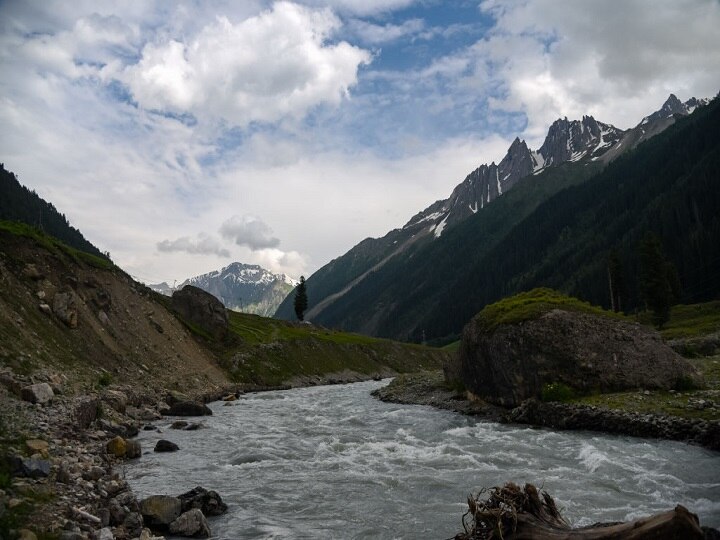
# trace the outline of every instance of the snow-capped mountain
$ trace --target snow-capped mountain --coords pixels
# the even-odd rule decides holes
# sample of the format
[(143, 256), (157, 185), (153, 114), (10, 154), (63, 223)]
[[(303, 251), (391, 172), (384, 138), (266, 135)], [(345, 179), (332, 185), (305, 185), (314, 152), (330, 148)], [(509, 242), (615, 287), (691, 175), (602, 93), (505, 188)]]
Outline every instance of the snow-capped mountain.
[(659, 110), (644, 118), (638, 126), (626, 131), (596, 120), (591, 116), (583, 116), (582, 120), (557, 119), (550, 127), (542, 146), (535, 151), (530, 150), (524, 140), (515, 139), (500, 163), (483, 164), (467, 176), (463, 182), (456, 186), (448, 199), (436, 202), (413, 217), (402, 229), (411, 231), (412, 236), (432, 234), (435, 239), (450, 227), (482, 209), (511, 188), (522, 178), (568, 162), (599, 161), (607, 163), (625, 151), (662, 131), (674, 122), (675, 115), (685, 116), (693, 112), (696, 108), (707, 104), (709, 100), (692, 98), (683, 103), (672, 93)]
[[(221, 269), (187, 279), (176, 288), (180, 289), (187, 285), (192, 285), (202, 289), (214, 295), (229, 309), (266, 316), (272, 316), (283, 299), (291, 292), (298, 282), (285, 274), (274, 274), (258, 265), (252, 265), (235, 262)], [(172, 294), (173, 289), (163, 283), (149, 286), (162, 294)]]
[[(307, 279), (307, 286), (314, 300), (305, 316), (314, 320), (335, 324), (334, 314), (347, 296), (357, 289), (372, 290), (368, 283), (388, 266), (404, 258), (412, 258), (417, 250), (425, 243), (442, 244), (441, 238), (454, 226), (481, 212), (496, 199), (509, 191), (524, 178), (531, 182), (545, 182), (551, 169), (567, 164), (576, 170), (587, 165), (598, 169), (644, 141), (659, 133), (675, 122), (676, 117), (690, 114), (699, 107), (706, 105), (710, 101), (693, 98), (684, 103), (671, 94), (660, 109), (644, 118), (636, 127), (626, 130), (601, 122), (590, 116), (585, 116), (580, 120), (557, 119), (549, 128), (543, 144), (536, 150), (531, 150), (523, 140), (516, 137), (501, 162), (481, 165), (455, 187), (447, 199), (437, 201), (411, 218), (402, 228), (392, 230), (382, 237), (366, 239), (344, 255), (335, 259)], [(292, 319), (292, 302), (289, 298), (278, 309), (275, 317)], [(369, 322), (364, 331), (372, 332)], [(361, 328), (354, 323), (346, 328)]]

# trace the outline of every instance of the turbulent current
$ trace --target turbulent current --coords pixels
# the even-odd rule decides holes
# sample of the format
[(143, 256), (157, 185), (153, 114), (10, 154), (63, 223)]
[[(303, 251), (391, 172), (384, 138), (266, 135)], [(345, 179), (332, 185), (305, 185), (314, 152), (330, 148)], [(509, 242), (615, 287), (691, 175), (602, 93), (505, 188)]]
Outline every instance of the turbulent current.
[[(213, 416), (201, 418), (206, 428), (195, 431), (170, 430), (168, 420), (158, 424), (162, 432), (141, 432), (144, 456), (126, 467), (126, 477), (139, 498), (155, 494), (177, 495), (198, 485), (218, 491), (230, 508), (225, 515), (208, 519), (215, 538), (231, 540), (249, 538), (425, 538), (434, 539), (449, 538), (460, 531), (468, 494), (509, 481), (533, 483), (552, 494), (574, 527), (602, 521), (621, 521), (671, 509), (680, 503), (699, 515), (702, 525), (720, 527), (720, 454), (680, 443), (611, 436), (585, 432), (561, 432), (485, 422), (428, 407), (387, 404), (370, 397), (370, 391), (386, 383), (382, 381), (243, 395), (231, 408), (212, 403)], [(176, 442), (181, 449), (173, 454), (151, 452), (160, 437)]]

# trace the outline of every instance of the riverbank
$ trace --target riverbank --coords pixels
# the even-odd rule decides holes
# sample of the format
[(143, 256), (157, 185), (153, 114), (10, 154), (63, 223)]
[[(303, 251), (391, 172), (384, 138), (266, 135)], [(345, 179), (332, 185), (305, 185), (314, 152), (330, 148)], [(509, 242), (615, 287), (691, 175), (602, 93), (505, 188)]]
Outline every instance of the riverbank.
[(694, 360), (704, 372), (708, 385), (706, 389), (683, 392), (651, 392), (646, 390), (584, 397), (566, 403), (529, 400), (514, 409), (503, 409), (476, 399), (469, 399), (465, 391), (449, 388), (441, 372), (428, 372), (398, 376), (386, 387), (377, 390), (372, 394), (383, 401), (408, 404), (428, 405), (492, 421), (526, 424), (563, 430), (586, 430), (625, 435), (681, 441), (699, 445), (720, 452), (720, 379), (719, 375), (720, 356)]

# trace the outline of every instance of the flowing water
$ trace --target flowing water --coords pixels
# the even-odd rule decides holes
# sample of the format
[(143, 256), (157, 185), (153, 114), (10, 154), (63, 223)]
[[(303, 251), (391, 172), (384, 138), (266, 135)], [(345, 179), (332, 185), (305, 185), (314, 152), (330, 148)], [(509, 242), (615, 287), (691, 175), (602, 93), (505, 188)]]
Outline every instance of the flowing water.
[[(597, 522), (626, 520), (670, 509), (680, 503), (699, 514), (702, 524), (720, 528), (720, 454), (680, 443), (611, 436), (585, 432), (561, 432), (485, 422), (428, 407), (387, 404), (370, 397), (370, 391), (387, 382), (370, 382), (348, 385), (319, 387), (244, 395), (231, 408), (212, 403), (213, 416), (201, 419), (207, 428), (195, 431), (168, 430), (169, 420), (158, 424), (163, 433), (142, 432), (140, 438), (145, 454), (125, 467), (126, 477), (139, 498), (155, 494), (178, 494), (199, 485), (219, 492), (230, 507), (225, 515), (209, 519), (214, 537), (229, 540), (249, 538), (391, 538), (434, 539), (449, 538), (461, 530), (461, 516), (465, 511), (467, 494), (508, 481), (536, 483), (552, 495), (575, 527)], [(179, 452), (157, 454), (151, 451), (159, 437), (171, 440), (180, 446)]]

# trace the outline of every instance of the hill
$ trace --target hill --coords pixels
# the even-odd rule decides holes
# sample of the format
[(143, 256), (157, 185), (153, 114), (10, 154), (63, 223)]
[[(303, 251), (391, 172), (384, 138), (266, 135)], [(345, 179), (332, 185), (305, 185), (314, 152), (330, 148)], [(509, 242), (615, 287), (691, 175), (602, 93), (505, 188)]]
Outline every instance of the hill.
[(69, 393), (93, 391), (100, 382), (132, 385), (137, 390), (155, 393), (164, 389), (182, 390), (202, 395), (239, 382), (259, 385), (300, 384), (359, 379), (427, 368), (437, 368), (447, 355), (442, 351), (330, 331), (309, 325), (295, 325), (257, 316), (230, 313), (231, 334), (226, 340), (212, 340), (183, 321), (171, 308), (169, 299), (136, 282), (120, 269), (103, 259), (71, 248), (35, 229), (15, 223), (0, 222), (0, 366), (22, 375), (43, 378), (49, 373), (59, 373), (67, 382)]
[(82, 235), (79, 230), (71, 226), (66, 217), (57, 210), (55, 206), (39, 197), (36, 193), (21, 185), (14, 174), (5, 169), (4, 164), (0, 164), (0, 220), (21, 222), (39, 229), (69, 246), (81, 251), (104, 258), (109, 259), (107, 255), (102, 252)]
[[(639, 305), (636, 278), (638, 241), (649, 230), (663, 239), (665, 250), (677, 267), (683, 287), (681, 301), (689, 303), (715, 298), (719, 290), (713, 276), (720, 275), (720, 231), (715, 209), (719, 207), (717, 183), (718, 104), (717, 100), (687, 116), (674, 118), (669, 127), (603, 167), (601, 161), (569, 162), (520, 179), (513, 189), (448, 230), (433, 242), (415, 241), (398, 254), (386, 256), (359, 277), (341, 284), (363, 265), (362, 244), (307, 279), (308, 295), (317, 302), (314, 314), (312, 306), (308, 317), (322, 324), (401, 340), (451, 340), (457, 337), (463, 325), (485, 305), (510, 294), (544, 285), (608, 308), (607, 258), (612, 248), (618, 252), (627, 286), (623, 306), (630, 311)], [(649, 121), (632, 136), (635, 141)], [(382, 240), (392, 244), (392, 232)]]

